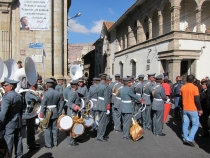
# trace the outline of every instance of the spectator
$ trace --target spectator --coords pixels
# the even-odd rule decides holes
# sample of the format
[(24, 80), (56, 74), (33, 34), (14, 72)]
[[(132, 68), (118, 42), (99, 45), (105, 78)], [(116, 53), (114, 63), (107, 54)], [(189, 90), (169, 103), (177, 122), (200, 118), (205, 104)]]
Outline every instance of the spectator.
[(19, 69), (22, 68), (22, 63), (23, 62), (19, 61), (17, 63)]
[(180, 98), (180, 90), (183, 85), (182, 81), (181, 83), (182, 79), (180, 76), (177, 76), (176, 79), (176, 83), (173, 85), (171, 97), (174, 102), (174, 112), (175, 110), (174, 114), (175, 118), (176, 118), (180, 119), (181, 117), (180, 112), (180, 108), (178, 104), (179, 104)]
[(200, 94), (200, 98), (201, 106), (203, 110), (203, 115), (201, 115), (199, 119), (201, 124), (203, 128), (203, 135), (201, 136), (205, 137), (209, 137), (209, 132), (208, 119), (210, 115), (210, 110), (208, 106), (207, 105), (207, 84), (209, 87), (208, 82), (209, 81), (203, 81), (202, 83), (201, 81), (202, 91)]
[[(188, 75), (187, 78), (187, 83), (181, 87), (181, 91), (180, 89), (181, 95), (181, 99), (180, 97), (183, 109), (183, 122), (182, 126), (183, 134), (183, 140), (184, 144), (189, 145), (193, 147), (195, 146), (193, 142), (194, 138), (195, 135), (198, 129), (199, 123), (199, 115), (200, 117), (203, 113), (200, 102), (199, 92), (197, 87), (193, 84), (194, 78), (194, 76), (192, 75)], [(192, 122), (192, 126), (190, 131), (188, 133), (188, 129), (190, 122), (191, 120)]]

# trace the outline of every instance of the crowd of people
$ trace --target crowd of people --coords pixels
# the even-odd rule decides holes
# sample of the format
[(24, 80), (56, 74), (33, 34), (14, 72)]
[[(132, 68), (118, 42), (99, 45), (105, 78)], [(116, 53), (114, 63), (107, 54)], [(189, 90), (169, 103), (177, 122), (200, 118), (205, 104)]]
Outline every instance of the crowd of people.
[[(6, 153), (12, 156), (13, 143), (15, 147), (15, 154), (17, 158), (21, 158), (23, 154), (22, 138), (21, 131), (22, 125), (23, 103), (26, 102), (26, 111), (30, 113), (30, 109), (34, 106), (33, 102), (40, 102), (41, 108), (39, 115), (40, 120), (47, 116), (47, 109), (51, 108), (52, 114), (49, 120), (48, 127), (44, 130), (45, 148), (52, 148), (58, 146), (58, 134), (57, 119), (63, 114), (72, 117), (77, 116), (81, 111), (80, 96), (84, 99), (87, 104), (91, 99), (93, 106), (90, 112), (94, 120), (90, 130), (96, 135), (97, 141), (103, 142), (107, 142), (109, 138), (106, 132), (108, 123), (113, 122), (114, 126), (114, 132), (123, 132), (123, 140), (131, 140), (130, 131), (132, 124), (132, 119), (136, 119), (145, 131), (150, 131), (156, 136), (166, 136), (163, 132), (163, 125), (165, 121), (164, 116), (165, 104), (174, 105), (174, 112), (173, 117), (182, 120), (183, 143), (187, 145), (194, 146), (194, 137), (201, 122), (204, 137), (209, 137), (209, 128), (208, 121), (210, 113), (210, 82), (208, 78), (202, 79), (200, 83), (193, 75), (188, 75), (186, 79), (186, 83), (183, 83), (181, 76), (176, 76), (176, 83), (172, 84), (167, 76), (152, 74), (147, 74), (148, 80), (145, 80), (145, 75), (140, 74), (136, 80), (133, 76), (128, 76), (122, 79), (120, 74), (115, 74), (115, 80), (113, 80), (105, 74), (100, 74), (99, 77), (94, 77), (91, 85), (88, 89), (84, 82), (83, 78), (71, 81), (68, 87), (63, 88), (63, 79), (46, 78), (44, 87), (41, 76), (38, 77), (37, 84), (33, 85), (27, 84), (27, 89), (44, 91), (43, 96), (38, 96), (29, 91), (25, 93), (24, 98), (15, 91), (18, 81), (16, 81), (5, 78), (5, 82), (1, 83), (5, 91), (1, 104), (0, 119), (0, 128), (1, 132), (0, 139), (4, 139), (7, 145)], [(35, 142), (35, 117), (26, 120), (26, 137), (29, 150), (36, 150), (41, 146)], [(67, 145), (71, 146), (75, 146), (79, 145), (78, 140), (70, 134), (70, 129), (66, 133)], [(189, 126), (191, 129), (188, 131)]]

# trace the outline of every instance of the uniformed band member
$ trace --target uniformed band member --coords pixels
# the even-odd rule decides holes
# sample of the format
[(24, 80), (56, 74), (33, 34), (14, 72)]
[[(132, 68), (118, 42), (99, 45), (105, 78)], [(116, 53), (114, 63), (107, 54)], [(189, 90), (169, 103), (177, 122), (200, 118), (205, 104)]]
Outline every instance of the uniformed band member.
[(116, 87), (112, 90), (114, 90), (113, 95), (114, 96), (113, 99), (113, 110), (114, 126), (115, 132), (122, 132), (122, 127), (121, 127), (122, 125), (121, 120), (122, 116), (121, 109), (121, 103), (120, 92), (123, 87), (124, 86), (122, 82), (123, 82), (123, 81), (119, 79), (118, 81), (119, 81), (117, 85), (114, 86)]
[[(28, 149), (30, 150), (34, 150), (39, 149), (39, 146), (41, 146), (37, 143), (35, 143), (35, 118), (37, 117), (32, 117), (34, 118), (26, 119), (26, 134)], [(32, 111), (35, 104), (36, 103), (41, 101), (41, 98), (40, 97), (35, 95), (36, 94), (29, 92), (31, 91), (27, 91), (25, 95), (25, 101), (27, 105), (26, 110), (26, 112), (30, 113)], [(37, 84), (33, 85), (30, 85), (30, 89), (35, 91), (37, 88)]]
[[(138, 77), (138, 82), (135, 83), (134, 88), (134, 92), (139, 98), (140, 101), (142, 98), (143, 85), (144, 79), (144, 75), (142, 74), (141, 73)], [(136, 120), (138, 120), (136, 121), (142, 124), (141, 116), (142, 118), (142, 116), (140, 111), (139, 111), (142, 106), (142, 104), (139, 104), (135, 103), (135, 108), (134, 112), (135, 110), (135, 115), (134, 115)]]
[(37, 81), (37, 91), (44, 91), (44, 86), (42, 82), (42, 76), (38, 76)]
[[(68, 93), (68, 102), (66, 104), (67, 108), (68, 107), (67, 111), (67, 115), (71, 117), (76, 116), (78, 111), (80, 111), (81, 110), (79, 104), (79, 97), (76, 91), (77, 91), (78, 87), (78, 80), (74, 80), (70, 83), (71, 85), (71, 89)], [(70, 130), (66, 132), (67, 138), (67, 144), (70, 146), (75, 146), (79, 145), (75, 140), (75, 139), (70, 136)]]
[(63, 79), (61, 78), (56, 80), (58, 81), (58, 82), (56, 86), (55, 85), (55, 90), (58, 91), (62, 96), (63, 92)]
[(61, 99), (59, 107), (60, 110), (59, 113), (60, 116), (64, 107), (64, 103), (63, 90), (63, 78), (58, 78), (57, 81), (57, 85), (55, 86), (55, 90), (59, 92), (60, 94)]
[[(114, 108), (114, 104), (116, 97), (115, 90), (116, 92), (116, 87), (120, 82), (120, 74), (115, 74), (115, 82), (112, 82), (112, 84), (110, 84), (109, 89), (110, 87), (109, 91), (111, 98), (110, 105), (111, 103), (112, 113), (112, 117), (114, 124), (114, 129), (116, 125), (115, 126), (116, 121), (115, 120), (116, 116)], [(117, 133), (116, 129), (115, 130)]]
[(77, 94), (78, 93), (82, 94), (85, 98), (87, 98), (88, 90), (86, 86), (85, 84), (84, 86), (84, 79), (83, 78), (79, 78), (78, 82), (79, 80), (78, 85), (79, 85), (77, 90)]
[(143, 128), (146, 130), (151, 130), (151, 108), (152, 96), (152, 92), (153, 88), (155, 85), (155, 74), (148, 74), (148, 78), (149, 80), (144, 82), (143, 85), (143, 92), (142, 99), (144, 104), (146, 104), (146, 108), (142, 113)]
[(98, 108), (97, 104), (97, 100), (98, 96), (97, 98), (96, 88), (98, 84), (100, 81), (100, 79), (95, 77), (93, 79), (93, 85), (90, 86), (88, 94), (88, 100), (91, 100), (93, 103), (93, 107), (90, 111), (90, 112), (94, 119), (95, 120), (93, 125), (92, 126), (91, 130), (90, 131), (96, 132), (97, 129), (96, 118)]
[(107, 111), (108, 110), (110, 110), (110, 106), (109, 101), (110, 98), (108, 88), (105, 82), (106, 80), (106, 74), (102, 74), (101, 76), (101, 80), (99, 84), (98, 84), (96, 89), (98, 98), (98, 110), (99, 118), (97, 134), (97, 140), (103, 142), (107, 141), (108, 137), (109, 136), (105, 136), (106, 129), (108, 120)]
[(159, 136), (166, 136), (164, 135), (166, 134), (162, 133), (163, 125), (163, 118), (164, 106), (164, 102), (167, 100), (164, 89), (161, 84), (162, 84), (163, 80), (163, 75), (159, 75), (155, 77), (156, 79), (156, 85), (153, 89), (153, 100), (152, 105), (153, 121), (153, 131), (154, 135)]
[(45, 147), (47, 148), (51, 148), (58, 145), (58, 131), (57, 124), (58, 112), (60, 111), (59, 106), (61, 99), (60, 94), (59, 92), (54, 90), (53, 88), (54, 86), (54, 81), (51, 79), (49, 78), (45, 80), (46, 84), (46, 89), (48, 90), (44, 93), (44, 97), (41, 102), (41, 114), (40, 116), (42, 119), (43, 115), (46, 115), (48, 110), (46, 109), (49, 108), (52, 110), (52, 115), (49, 121), (49, 125), (47, 129), (44, 130), (45, 140)]
[(122, 117), (123, 123), (123, 139), (124, 139), (128, 140), (132, 138), (130, 138), (130, 128), (132, 123), (133, 111), (134, 110), (133, 107), (132, 100), (134, 100), (138, 103), (140, 103), (140, 101), (137, 95), (135, 95), (133, 91), (132, 91), (130, 87), (131, 87), (131, 79), (129, 78), (125, 78), (123, 79), (124, 83), (124, 87), (123, 87), (120, 92), (121, 104)]
[(64, 90), (63, 93), (64, 103), (63, 108), (66, 115), (67, 113), (67, 104), (66, 104), (68, 101), (68, 94), (71, 90), (71, 86), (67, 86)]
[(108, 77), (107, 76), (106, 81), (107, 86), (108, 86), (112, 84), (112, 78)]
[(15, 89), (17, 85), (18, 81), (11, 80), (7, 78), (5, 78), (5, 82), (3, 84), (4, 89), (6, 94), (3, 96), (1, 105), (0, 120), (4, 123), (5, 127), (5, 133), (4, 137), (7, 143), (10, 155), (10, 157), (12, 157), (13, 149), (13, 143), (15, 147), (15, 154), (16, 158), (22, 158), (23, 152), (22, 138), (21, 131), (22, 123), (23, 105), (22, 96), (15, 92)]

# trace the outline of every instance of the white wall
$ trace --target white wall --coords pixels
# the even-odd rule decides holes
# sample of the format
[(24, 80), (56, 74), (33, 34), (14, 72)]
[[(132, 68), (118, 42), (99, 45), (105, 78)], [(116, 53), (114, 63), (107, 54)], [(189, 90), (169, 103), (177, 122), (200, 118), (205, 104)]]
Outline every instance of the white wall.
[[(210, 42), (202, 41), (186, 40), (179, 40), (180, 45), (181, 45), (180, 49), (183, 50), (199, 50), (200, 52), (200, 56), (199, 60), (196, 60), (196, 78), (198, 78), (200, 80), (206, 76), (210, 76)], [(204, 46), (206, 48), (201, 48)]]
[[(142, 49), (137, 51), (131, 52), (128, 54), (120, 56), (115, 58), (115, 63), (114, 67), (115, 73), (120, 73), (120, 69), (119, 64), (120, 61), (124, 62), (123, 68), (123, 72), (124, 76), (123, 77), (128, 76), (126, 75), (131, 75), (131, 65), (130, 61), (133, 59), (136, 60), (136, 76), (137, 78), (139, 74), (144, 74), (145, 76), (148, 74), (152, 73), (156, 73), (156, 75), (160, 74), (160, 61), (158, 61), (157, 53), (160, 51), (164, 51), (168, 50), (168, 42), (167, 42), (160, 44), (155, 46)], [(147, 59), (150, 59), (150, 70), (147, 71), (146, 68), (147, 63)], [(149, 50), (150, 48), (151, 50), (151, 51)]]
[(113, 62), (115, 66), (116, 65), (114, 59), (115, 61), (114, 57), (115, 55), (114, 54), (116, 51), (116, 47), (120, 47), (119, 46), (118, 42), (116, 42), (116, 29), (112, 29), (114, 30), (111, 32), (110, 31), (111, 37), (111, 41), (112, 41), (114, 42), (110, 43), (110, 77), (113, 78), (114, 78), (115, 73), (116, 75), (116, 70), (114, 70), (114, 74), (112, 76), (112, 66)]

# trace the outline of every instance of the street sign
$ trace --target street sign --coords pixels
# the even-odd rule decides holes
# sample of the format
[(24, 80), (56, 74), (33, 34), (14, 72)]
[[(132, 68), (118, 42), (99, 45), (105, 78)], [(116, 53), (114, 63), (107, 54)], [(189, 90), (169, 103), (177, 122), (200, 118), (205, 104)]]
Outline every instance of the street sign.
[(42, 55), (32, 55), (32, 58), (35, 63), (42, 63), (42, 58), (43, 60)]
[(43, 43), (30, 43), (29, 48), (36, 49), (43, 49)]

